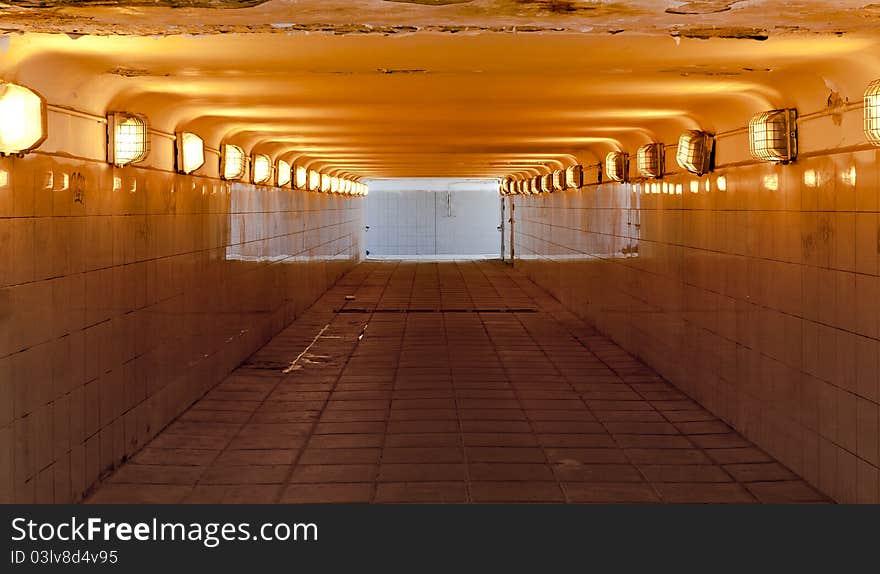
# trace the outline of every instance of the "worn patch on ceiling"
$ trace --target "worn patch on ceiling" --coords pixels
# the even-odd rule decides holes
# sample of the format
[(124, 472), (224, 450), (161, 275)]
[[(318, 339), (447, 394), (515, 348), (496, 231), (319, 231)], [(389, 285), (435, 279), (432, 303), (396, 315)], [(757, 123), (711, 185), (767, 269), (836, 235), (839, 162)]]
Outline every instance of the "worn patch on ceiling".
[(80, 7), (110, 6), (115, 7), (144, 6), (182, 8), (201, 8), (230, 9), (252, 7), (266, 2), (269, 0), (2, 0), (6, 4), (28, 8)]
[(608, 8), (607, 3), (602, 3), (593, 1), (573, 0), (515, 0), (516, 4), (533, 6), (539, 10), (559, 14), (569, 14), (581, 11), (594, 11), (601, 7)]
[(171, 75), (167, 73), (161, 74), (152, 72), (149, 70), (141, 68), (135, 68), (120, 66), (107, 71), (108, 74), (111, 74), (129, 78), (136, 77), (144, 77), (148, 76), (161, 77), (167, 77)]
[(442, 6), (454, 4), (460, 4), (469, 3), (474, 0), (383, 0), (388, 2), (403, 3), (416, 4), (434, 6)]
[(418, 74), (427, 73), (427, 70), (423, 69), (398, 69), (378, 68), (377, 71), (383, 74)]
[(676, 7), (668, 7), (665, 11), (671, 14), (694, 15), (718, 13), (728, 11), (736, 4), (742, 0), (731, 1), (717, 0), (710, 0), (708, 1), (700, 1), (686, 2)]
[(676, 34), (684, 38), (701, 39), (719, 38), (726, 39), (748, 39), (762, 41), (767, 40), (769, 37), (767, 30), (757, 28), (741, 27), (693, 27), (678, 30)]

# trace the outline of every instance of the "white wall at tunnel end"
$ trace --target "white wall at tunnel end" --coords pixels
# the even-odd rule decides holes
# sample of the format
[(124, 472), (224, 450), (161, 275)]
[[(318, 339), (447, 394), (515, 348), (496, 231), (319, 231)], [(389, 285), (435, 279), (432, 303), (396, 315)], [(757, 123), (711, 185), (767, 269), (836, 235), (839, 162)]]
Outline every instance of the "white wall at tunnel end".
[(453, 256), (472, 257), (500, 256), (501, 235), (498, 229), (500, 221), (500, 204), (497, 179), (431, 178), (409, 178), (405, 179), (376, 179), (368, 181), (370, 191), (366, 203), (366, 248), (370, 257), (439, 256)]

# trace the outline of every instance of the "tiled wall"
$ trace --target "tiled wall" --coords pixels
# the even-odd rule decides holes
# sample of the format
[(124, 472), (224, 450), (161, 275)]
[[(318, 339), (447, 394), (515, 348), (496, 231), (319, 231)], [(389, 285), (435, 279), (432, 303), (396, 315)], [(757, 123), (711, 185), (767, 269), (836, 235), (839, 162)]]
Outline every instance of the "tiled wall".
[(138, 449), (181, 411), (293, 319), (360, 258), (363, 200), (219, 181), (208, 177), (180, 176), (150, 168), (115, 169), (99, 161), (76, 160), (48, 154), (32, 154), (22, 159), (0, 158), (0, 502), (74, 502), (104, 472)]
[[(880, 463), (880, 272), (880, 221), (878, 217), (880, 151), (842, 151), (812, 155), (787, 166), (749, 165), (725, 168), (701, 179), (683, 174), (668, 176), (653, 189), (645, 185), (606, 184), (545, 196), (516, 198), (516, 264), (568, 306), (663, 374), (668, 379), (839, 502), (878, 502), (878, 467)], [(719, 175), (727, 189), (719, 190)]]
[(475, 180), (440, 178), (418, 178), (414, 179), (370, 180), (370, 192), (366, 202), (367, 248), (371, 256), (500, 255), (501, 238), (497, 227), (500, 221), (500, 205), (496, 180)]

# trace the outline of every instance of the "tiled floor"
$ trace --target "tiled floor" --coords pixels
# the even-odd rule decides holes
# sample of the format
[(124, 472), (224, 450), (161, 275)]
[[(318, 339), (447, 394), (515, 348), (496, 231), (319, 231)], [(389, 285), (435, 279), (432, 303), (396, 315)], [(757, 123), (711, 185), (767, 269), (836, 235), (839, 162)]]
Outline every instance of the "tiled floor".
[(210, 392), (93, 492), (88, 502), (224, 503), (399, 502), (819, 502), (827, 499), (607, 339), (584, 324), (519, 273), (496, 261), (462, 262), (369, 262), (359, 265), (298, 320)]

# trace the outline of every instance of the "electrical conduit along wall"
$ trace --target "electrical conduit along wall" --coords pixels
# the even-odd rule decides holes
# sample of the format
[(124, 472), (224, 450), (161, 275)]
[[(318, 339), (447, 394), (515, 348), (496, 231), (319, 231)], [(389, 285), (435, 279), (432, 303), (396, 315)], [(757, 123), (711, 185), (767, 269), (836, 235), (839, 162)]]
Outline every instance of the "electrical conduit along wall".
[[(851, 105), (849, 110), (803, 117), (799, 122), (801, 154), (795, 164), (780, 166), (750, 160), (747, 131), (739, 128), (717, 138), (717, 171), (699, 179), (675, 166), (675, 145), (667, 146), (667, 177), (628, 184), (605, 183), (539, 197), (516, 196), (516, 264), (567, 306), (661, 373), (664, 377), (828, 495), (842, 502), (878, 503), (880, 357), (880, 222), (878, 218), (878, 151), (864, 143), (861, 107)], [(720, 440), (724, 437), (707, 435), (703, 441)]]
[(94, 119), (49, 111), (47, 142), (24, 158), (0, 158), (0, 502), (74, 502), (106, 471), (134, 453), (195, 400), (282, 329), (360, 259), (363, 200), (219, 180), (217, 154), (206, 150), (206, 165), (194, 176), (173, 174), (173, 141), (162, 134), (151, 133), (151, 154), (142, 165), (116, 168), (105, 163), (105, 126)]

